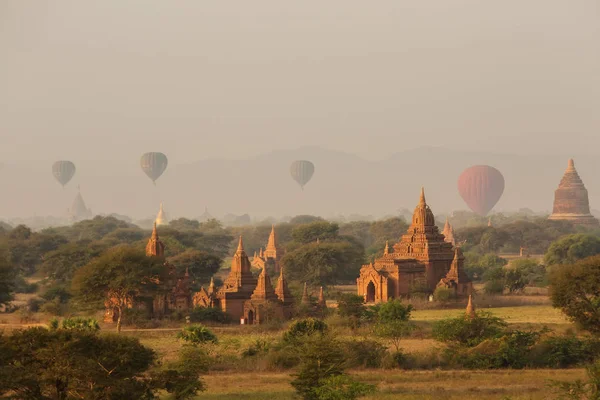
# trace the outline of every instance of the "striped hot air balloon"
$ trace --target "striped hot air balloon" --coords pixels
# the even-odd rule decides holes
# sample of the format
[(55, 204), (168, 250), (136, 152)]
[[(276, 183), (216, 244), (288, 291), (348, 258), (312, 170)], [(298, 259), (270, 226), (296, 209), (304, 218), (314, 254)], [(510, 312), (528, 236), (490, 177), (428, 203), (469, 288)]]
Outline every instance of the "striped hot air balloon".
[(76, 168), (73, 162), (69, 161), (63, 161), (56, 161), (52, 166), (52, 172), (56, 180), (64, 187), (72, 178), (76, 172)]
[(293, 161), (290, 170), (292, 178), (301, 186), (302, 190), (306, 184), (310, 181), (314, 173), (315, 168), (313, 163), (309, 161), (303, 160)]
[(168, 164), (168, 160), (165, 154), (158, 152), (149, 152), (142, 155), (140, 163), (141, 167), (144, 172), (153, 182), (155, 184), (156, 180), (161, 176), (166, 169)]
[(470, 209), (481, 216), (487, 215), (493, 208), (500, 199), (503, 193), (505, 185), (505, 181), (503, 175), (495, 168), (485, 165), (477, 165), (466, 169), (460, 176), (458, 180), (458, 189), (461, 196)]

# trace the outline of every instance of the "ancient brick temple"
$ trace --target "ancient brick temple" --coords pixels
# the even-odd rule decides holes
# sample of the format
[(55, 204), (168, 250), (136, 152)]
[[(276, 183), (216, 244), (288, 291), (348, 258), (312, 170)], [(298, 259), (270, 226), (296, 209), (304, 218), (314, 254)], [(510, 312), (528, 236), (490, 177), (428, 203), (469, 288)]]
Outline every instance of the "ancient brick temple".
[(383, 256), (372, 263), (361, 268), (360, 276), (357, 280), (358, 294), (365, 297), (365, 302), (384, 302), (390, 299), (408, 296), (414, 293), (433, 293), (437, 287), (446, 287), (455, 290), (458, 296), (468, 296), (472, 290), (472, 284), (464, 272), (463, 267), (464, 258), (461, 251), (448, 241), (435, 224), (435, 218), (425, 199), (424, 191), (422, 188), (419, 202), (413, 213), (412, 222), (406, 234), (402, 236), (399, 242), (393, 246), (393, 251), (386, 245)]
[[(150, 302), (134, 302), (133, 300), (129, 303), (128, 308), (134, 308), (147, 311), (152, 318), (161, 318), (171, 312), (187, 312), (193, 308), (192, 297), (192, 292), (190, 286), (190, 277), (187, 269), (183, 276), (177, 276), (175, 269), (173, 266), (165, 262), (165, 268), (169, 269), (168, 279), (164, 282), (160, 283), (169, 289), (166, 293), (155, 295)], [(158, 234), (157, 225), (155, 222), (151, 236), (146, 246), (146, 255), (149, 257), (158, 257), (163, 258), (165, 253), (165, 247)], [(104, 322), (115, 322), (118, 318), (118, 311), (111, 306), (111, 299), (107, 299), (105, 303), (106, 308), (104, 318)]]
[(591, 215), (590, 211), (588, 193), (586, 188), (575, 168), (574, 161), (570, 158), (567, 169), (555, 192), (555, 197), (553, 211), (549, 218), (551, 220), (565, 220), (573, 223), (592, 227), (596, 227), (600, 225), (598, 220)]
[[(250, 261), (244, 249), (242, 237), (240, 237), (237, 249), (233, 258), (230, 272), (222, 287), (215, 289), (212, 280), (208, 290), (202, 289), (194, 295), (193, 302), (195, 306), (208, 307), (219, 307), (233, 319), (243, 321), (247, 324), (263, 323), (270, 318), (277, 318), (286, 319), (291, 317), (294, 301), (286, 282), (282, 268), (278, 269), (280, 273), (276, 289), (274, 289), (264, 264), (257, 279), (252, 273)], [(271, 235), (274, 239), (274, 231)]]
[(252, 262), (252, 266), (261, 269), (265, 267), (272, 267), (278, 273), (280, 269), (280, 261), (283, 255), (283, 250), (279, 247), (276, 234), (274, 225), (273, 225), (268, 241), (265, 251), (261, 248), (259, 253), (255, 253)]

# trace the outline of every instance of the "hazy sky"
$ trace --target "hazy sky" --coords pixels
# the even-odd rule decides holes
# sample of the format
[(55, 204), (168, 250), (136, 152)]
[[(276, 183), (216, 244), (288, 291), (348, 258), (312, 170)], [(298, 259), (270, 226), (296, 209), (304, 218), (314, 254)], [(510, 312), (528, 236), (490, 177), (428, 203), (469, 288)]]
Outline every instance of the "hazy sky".
[(176, 163), (208, 158), (244, 158), (274, 149), (316, 145), (355, 153), (370, 159), (382, 158), (393, 152), (423, 145), (435, 145), (472, 150), (514, 152), (595, 153), (600, 146), (600, 2), (596, 0), (339, 0), (265, 1), (65, 0), (58, 1), (4, 0), (0, 2), (0, 159), (7, 161), (72, 159), (105, 160), (137, 160), (144, 151), (163, 150)]

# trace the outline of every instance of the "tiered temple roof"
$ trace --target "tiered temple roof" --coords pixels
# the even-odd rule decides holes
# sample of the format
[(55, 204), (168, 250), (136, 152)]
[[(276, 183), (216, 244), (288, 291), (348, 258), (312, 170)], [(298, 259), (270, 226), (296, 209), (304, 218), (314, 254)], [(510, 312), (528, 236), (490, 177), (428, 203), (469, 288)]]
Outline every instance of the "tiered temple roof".
[(577, 171), (575, 168), (574, 161), (570, 159), (566, 170), (555, 193), (553, 212), (549, 219), (554, 220), (566, 220), (578, 224), (592, 226), (596, 226), (600, 225), (599, 221), (591, 215), (589, 204), (588, 192)]

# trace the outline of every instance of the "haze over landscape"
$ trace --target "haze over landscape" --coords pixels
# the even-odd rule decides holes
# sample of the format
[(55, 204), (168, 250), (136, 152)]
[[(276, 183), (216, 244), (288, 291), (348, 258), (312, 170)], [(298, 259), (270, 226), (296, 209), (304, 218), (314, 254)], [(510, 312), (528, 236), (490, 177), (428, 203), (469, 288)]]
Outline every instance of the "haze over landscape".
[[(570, 157), (575, 157), (579, 171), (589, 191), (592, 208), (600, 208), (600, 187), (594, 179), (600, 142), (600, 7), (596, 1), (527, 0), (487, 3), (471, 0), (416, 2), (381, 1), (366, 7), (362, 1), (304, 2), (290, 5), (275, 1), (228, 3), (186, 1), (176, 5), (159, 1), (108, 1), (98, 3), (71, 1), (42, 4), (31, 1), (3, 1), (0, 5), (0, 46), (4, 52), (0, 68), (0, 174), (4, 190), (12, 195), (2, 197), (0, 216), (63, 215), (80, 185), (87, 204), (95, 213), (121, 213), (139, 218), (154, 215), (161, 200), (173, 215), (195, 217), (208, 206), (212, 214), (243, 213), (260, 216), (310, 213), (323, 215), (360, 213), (380, 217), (414, 205), (420, 186), (425, 185), (431, 206), (442, 212), (466, 208), (456, 190), (456, 180), (462, 169), (479, 162), (500, 168), (506, 179), (506, 190), (495, 210), (515, 210), (526, 207), (539, 211), (550, 211), (553, 193)], [(154, 188), (139, 169), (139, 158), (146, 151), (162, 151), (169, 156), (169, 167)], [(314, 161), (316, 174), (303, 193), (289, 177), (289, 163), (298, 158)], [(51, 177), (50, 164), (59, 159), (73, 160), (77, 166), (76, 176), (64, 192)]]

